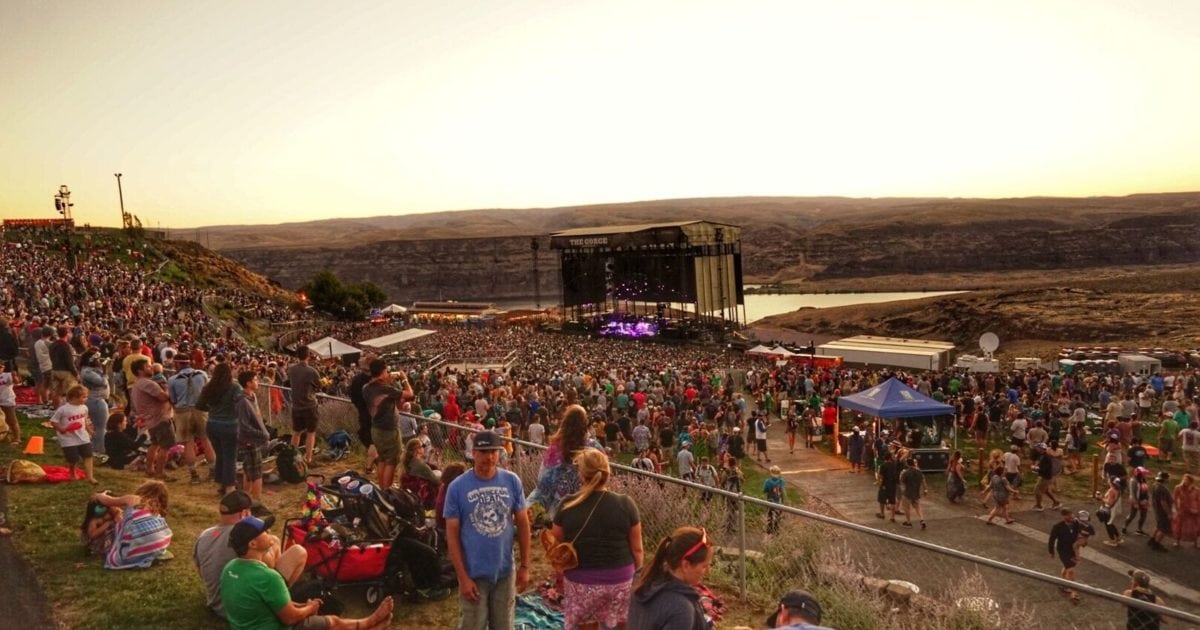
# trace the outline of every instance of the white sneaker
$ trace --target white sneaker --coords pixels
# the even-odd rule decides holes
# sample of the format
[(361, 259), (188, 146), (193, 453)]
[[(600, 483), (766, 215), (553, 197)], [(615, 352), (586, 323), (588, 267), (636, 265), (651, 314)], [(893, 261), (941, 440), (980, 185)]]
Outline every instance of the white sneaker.
[(1041, 506), (1035, 506), (1031, 509), (1034, 511), (1040, 512), (1044, 511), (1045, 508)]

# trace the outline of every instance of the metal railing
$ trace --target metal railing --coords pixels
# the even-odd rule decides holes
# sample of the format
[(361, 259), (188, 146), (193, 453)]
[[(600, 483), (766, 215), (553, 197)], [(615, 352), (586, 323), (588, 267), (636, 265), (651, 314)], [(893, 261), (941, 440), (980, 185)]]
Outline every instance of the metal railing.
[[(769, 608), (784, 591), (803, 587), (818, 596), (841, 628), (1014, 627), (1025, 622), (1084, 628), (1126, 627), (1126, 608), (1171, 620), (1178, 627), (1200, 627), (1200, 615), (1124, 596), (1118, 592), (1062, 578), (1010, 561), (1005, 561), (851, 522), (833, 515), (814, 497), (802, 497), (803, 507), (776, 504), (747, 494), (749, 487), (738, 493), (613, 462), (612, 490), (628, 494), (640, 506), (646, 549), (681, 525), (705, 527), (721, 556), (709, 579), (737, 593), (740, 599)], [(428, 425), (442, 462), (465, 459), (460, 438), (472, 428), (416, 416), (419, 422)], [(348, 399), (321, 394), (320, 432), (343, 429), (354, 435), (357, 429), (357, 412)], [(514, 456), (508, 464), (530, 492), (536, 483), (544, 446), (513, 438)], [(277, 426), (286, 426), (287, 409), (271, 408), (269, 395), (259, 397), (266, 419)], [(767, 534), (756, 526), (767, 521), (772, 510), (781, 515), (779, 533)], [(1084, 604), (1071, 607), (1059, 589), (1071, 589)]]

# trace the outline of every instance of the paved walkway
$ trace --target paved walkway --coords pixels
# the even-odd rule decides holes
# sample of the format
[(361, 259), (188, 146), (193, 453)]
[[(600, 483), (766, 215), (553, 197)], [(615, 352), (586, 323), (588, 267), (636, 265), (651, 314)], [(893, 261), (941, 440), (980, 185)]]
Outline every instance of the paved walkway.
[[(1057, 576), (1062, 566), (1047, 554), (1048, 532), (1059, 517), (1057, 511), (1034, 512), (1031, 498), (1015, 502), (1012, 512), (1016, 524), (987, 526), (980, 514), (984, 512), (970, 487), (965, 504), (951, 504), (942, 496), (930, 495), (923, 503), (928, 529), (902, 527), (877, 518), (876, 488), (872, 473), (851, 473), (848, 462), (815, 449), (804, 449), (802, 435), (798, 435), (795, 454), (788, 454), (784, 424), (776, 421), (769, 430), (768, 449), (773, 464), (780, 466), (786, 480), (809, 496), (821, 500), (846, 520)], [(1120, 592), (1129, 586), (1128, 570), (1136, 568), (1145, 570), (1153, 576), (1153, 587), (1174, 607), (1200, 614), (1200, 573), (1194, 568), (1200, 560), (1200, 551), (1187, 547), (1157, 553), (1146, 546), (1144, 537), (1129, 536), (1123, 546), (1115, 549), (1099, 544), (1104, 538), (1102, 526), (1082, 555), (1083, 561), (1076, 571), (1077, 579), (1105, 590)], [(1034, 605), (1041, 601), (1065, 603), (1052, 586), (1014, 575), (1002, 581), (1020, 588), (1023, 600)], [(903, 577), (920, 585), (919, 579), (908, 578), (913, 567), (897, 566), (897, 574), (877, 576), (883, 578)], [(905, 553), (900, 543), (882, 540), (874, 549)], [(1071, 509), (1095, 510), (1094, 501), (1067, 501)], [(998, 570), (986, 569), (986, 574), (996, 589), (992, 576), (999, 576)], [(931, 551), (914, 552), (913, 558), (927, 558)], [(1086, 604), (1097, 604), (1093, 598), (1085, 598)], [(1040, 592), (1025, 594), (1026, 589)], [(941, 565), (952, 566), (955, 561)]]
[[(0, 601), (0, 619), (5, 620), (0, 626), (28, 630), (50, 630), (58, 627), (52, 622), (49, 604), (28, 562), (15, 548), (10, 537), (0, 537)], [(5, 484), (0, 483), (0, 514), (7, 514), (7, 496)]]

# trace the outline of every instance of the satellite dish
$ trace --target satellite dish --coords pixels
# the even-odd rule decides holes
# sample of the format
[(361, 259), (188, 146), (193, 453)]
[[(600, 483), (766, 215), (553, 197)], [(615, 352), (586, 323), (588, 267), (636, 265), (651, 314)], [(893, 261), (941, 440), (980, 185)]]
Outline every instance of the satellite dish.
[(991, 332), (985, 332), (979, 339), (979, 346), (986, 356), (990, 357), (993, 352), (999, 347), (999, 339), (997, 335)]

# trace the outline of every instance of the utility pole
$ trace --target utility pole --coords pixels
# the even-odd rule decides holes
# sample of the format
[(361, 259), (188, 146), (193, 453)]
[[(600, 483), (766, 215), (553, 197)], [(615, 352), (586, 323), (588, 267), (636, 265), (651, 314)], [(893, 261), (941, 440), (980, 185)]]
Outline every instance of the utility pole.
[(122, 173), (115, 173), (116, 181), (117, 179), (121, 216), (121, 228), (128, 227), (128, 223), (123, 203), (123, 192), (121, 182)]

